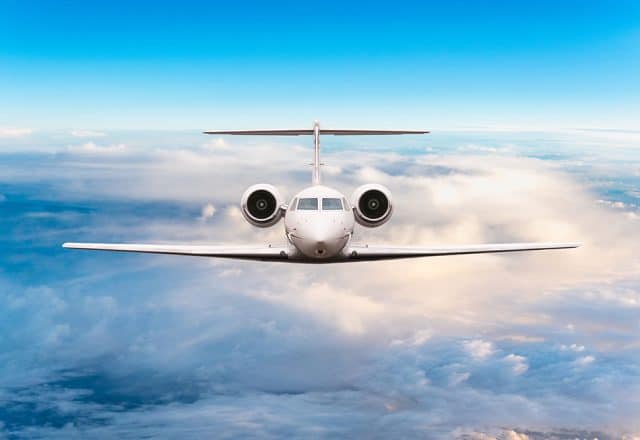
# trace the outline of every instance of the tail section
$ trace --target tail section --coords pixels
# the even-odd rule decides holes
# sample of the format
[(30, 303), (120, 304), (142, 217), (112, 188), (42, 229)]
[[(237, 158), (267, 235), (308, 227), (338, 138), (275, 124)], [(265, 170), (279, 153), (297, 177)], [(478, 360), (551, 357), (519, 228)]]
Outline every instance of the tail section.
[(315, 121), (312, 129), (276, 129), (254, 130), (217, 130), (205, 131), (204, 134), (225, 135), (252, 135), (275, 136), (288, 136), (311, 135), (314, 137), (314, 154), (312, 180), (313, 185), (320, 184), (321, 180), (320, 171), (320, 134), (341, 136), (356, 135), (391, 135), (414, 134), (427, 134), (431, 132), (424, 130), (379, 130), (357, 129), (320, 129), (319, 123)]
[(314, 159), (312, 164), (313, 168), (312, 175), (312, 185), (319, 185), (321, 182), (320, 165), (321, 167), (320, 158), (320, 129), (318, 121), (314, 121), (313, 135), (314, 137)]

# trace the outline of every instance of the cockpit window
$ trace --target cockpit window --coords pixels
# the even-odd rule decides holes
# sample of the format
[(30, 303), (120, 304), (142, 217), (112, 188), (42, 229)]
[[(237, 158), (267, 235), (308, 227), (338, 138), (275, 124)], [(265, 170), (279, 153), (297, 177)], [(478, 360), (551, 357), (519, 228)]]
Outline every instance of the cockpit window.
[(342, 204), (340, 198), (323, 198), (322, 201), (322, 209), (325, 210), (341, 210), (343, 209)]
[(297, 202), (297, 198), (294, 198), (291, 203), (290, 206), (290, 211), (295, 211), (296, 209)]
[(300, 210), (318, 210), (318, 199), (316, 198), (300, 198), (298, 202), (297, 209)]
[(341, 199), (343, 200), (344, 209), (345, 211), (349, 211), (350, 209), (349, 204), (346, 198)]

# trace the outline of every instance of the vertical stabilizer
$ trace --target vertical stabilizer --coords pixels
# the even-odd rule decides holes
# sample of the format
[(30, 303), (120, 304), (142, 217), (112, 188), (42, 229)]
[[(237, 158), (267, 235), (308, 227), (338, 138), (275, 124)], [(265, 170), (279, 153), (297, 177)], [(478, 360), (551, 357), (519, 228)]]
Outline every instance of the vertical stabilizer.
[(313, 133), (314, 139), (314, 155), (312, 177), (312, 185), (318, 185), (321, 183), (320, 170), (320, 129), (318, 121), (314, 121)]

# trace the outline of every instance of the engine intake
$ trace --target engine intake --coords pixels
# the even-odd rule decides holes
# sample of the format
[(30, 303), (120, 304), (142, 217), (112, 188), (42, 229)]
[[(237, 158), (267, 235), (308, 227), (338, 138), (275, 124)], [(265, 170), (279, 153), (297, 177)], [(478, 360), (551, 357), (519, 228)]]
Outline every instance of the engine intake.
[(275, 225), (280, 219), (283, 213), (281, 209), (284, 200), (277, 189), (271, 185), (265, 184), (258, 184), (250, 187), (244, 192), (241, 201), (241, 210), (243, 215), (248, 222), (254, 226), (261, 227), (267, 227)]
[(390, 219), (393, 209), (390, 191), (384, 186), (377, 184), (368, 184), (359, 187), (354, 193), (352, 199), (354, 207), (356, 221), (361, 225), (367, 227), (374, 227), (379, 226), (385, 223)]

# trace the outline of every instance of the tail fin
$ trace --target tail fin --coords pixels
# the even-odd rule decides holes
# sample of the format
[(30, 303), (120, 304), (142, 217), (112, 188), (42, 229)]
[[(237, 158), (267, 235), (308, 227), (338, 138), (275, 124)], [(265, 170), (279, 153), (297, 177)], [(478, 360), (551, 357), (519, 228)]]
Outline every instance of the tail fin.
[(276, 129), (254, 130), (215, 130), (205, 131), (204, 134), (223, 135), (250, 135), (273, 136), (289, 136), (310, 135), (314, 135), (314, 153), (312, 180), (313, 185), (320, 184), (320, 134), (341, 136), (356, 135), (391, 135), (414, 134), (427, 134), (431, 132), (424, 130), (379, 130), (357, 129), (320, 129), (319, 123), (316, 120), (312, 129)]

